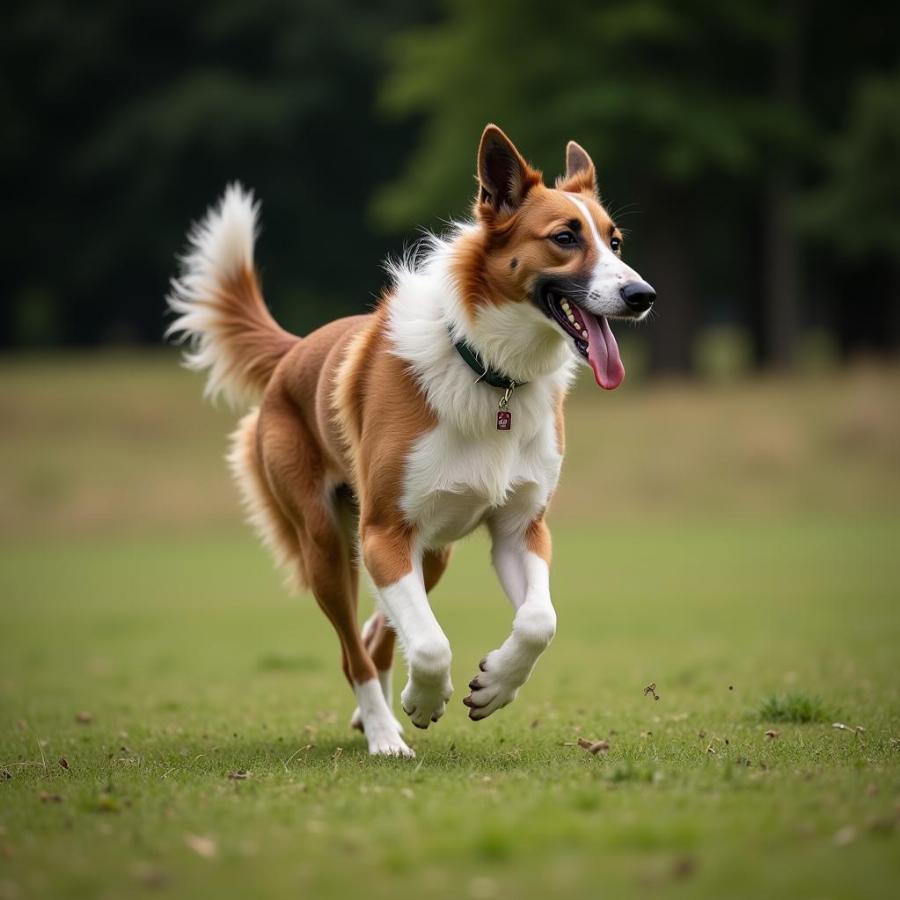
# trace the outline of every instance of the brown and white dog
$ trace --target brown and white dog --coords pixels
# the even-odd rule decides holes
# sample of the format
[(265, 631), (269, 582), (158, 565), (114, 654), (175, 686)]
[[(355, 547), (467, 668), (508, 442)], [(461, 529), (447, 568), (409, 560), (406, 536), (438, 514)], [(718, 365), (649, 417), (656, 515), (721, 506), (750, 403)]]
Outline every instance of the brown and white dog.
[[(363, 730), (372, 754), (412, 756), (392, 711), (391, 668), (396, 636), (410, 665), (401, 707), (420, 729), (443, 716), (451, 692), (451, 647), (427, 599), (446, 568), (452, 543), (484, 523), (492, 536), (492, 562), (515, 612), (511, 635), (483, 659), (465, 700), (471, 720), (481, 720), (513, 701), (556, 631), (549, 584), (551, 541), (544, 514), (559, 477), (563, 453), (563, 401), (578, 360), (588, 362), (600, 387), (614, 389), (625, 373), (608, 319), (643, 319), (655, 298), (654, 290), (621, 260), (622, 235), (598, 199), (595, 168), (588, 154), (573, 141), (566, 148), (566, 173), (549, 189), (501, 130), (490, 124), (482, 134), (477, 161), (479, 187), (472, 222), (457, 225), (446, 238), (431, 238), (414, 255), (389, 267), (393, 284), (372, 314), (342, 318), (300, 339), (279, 328), (264, 304), (252, 259), (259, 206), (237, 184), (190, 234), (190, 248), (167, 302), (178, 317), (168, 331), (191, 341), (187, 365), (208, 372), (207, 393), (239, 401), (262, 394), (261, 403), (240, 421), (229, 459), (252, 522), (296, 586), (309, 588), (339, 635), (345, 674), (357, 696), (353, 725)], [(360, 563), (370, 576), (380, 611), (358, 628), (357, 598)]]

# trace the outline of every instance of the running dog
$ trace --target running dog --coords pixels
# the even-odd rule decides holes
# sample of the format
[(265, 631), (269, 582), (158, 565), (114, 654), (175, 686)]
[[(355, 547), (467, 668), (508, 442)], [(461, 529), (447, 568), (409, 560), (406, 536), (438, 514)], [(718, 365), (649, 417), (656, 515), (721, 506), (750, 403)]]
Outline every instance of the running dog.
[[(579, 361), (589, 365), (599, 386), (609, 391), (623, 382), (624, 370), (610, 319), (645, 319), (656, 297), (653, 288), (622, 260), (622, 234), (598, 198), (595, 165), (580, 145), (568, 143), (565, 173), (549, 188), (500, 129), (488, 124), (479, 143), (473, 217), (441, 237), (431, 237), (400, 262), (389, 264), (391, 284), (372, 313), (338, 319), (301, 338), (279, 328), (265, 305), (253, 263), (259, 208), (252, 195), (235, 183), (191, 232), (181, 275), (173, 281), (167, 304), (177, 316), (167, 333), (188, 341), (187, 366), (208, 372), (207, 394), (258, 403), (239, 423), (228, 459), (251, 521), (295, 587), (309, 589), (338, 633), (345, 675), (357, 696), (353, 724), (363, 731), (371, 754), (414, 756), (392, 711), (391, 668), (396, 638), (408, 660), (408, 680), (400, 698), (403, 710), (419, 729), (441, 719), (451, 695), (451, 647), (427, 599), (448, 564), (452, 544), (484, 523), (491, 534), (493, 566), (515, 612), (510, 637), (484, 657), (463, 701), (475, 722), (512, 703), (556, 631), (556, 617), (550, 594), (551, 539), (544, 515), (560, 475), (564, 440), (563, 401)], [(359, 569), (363, 567), (371, 580), (379, 609), (360, 630), (357, 618)]]

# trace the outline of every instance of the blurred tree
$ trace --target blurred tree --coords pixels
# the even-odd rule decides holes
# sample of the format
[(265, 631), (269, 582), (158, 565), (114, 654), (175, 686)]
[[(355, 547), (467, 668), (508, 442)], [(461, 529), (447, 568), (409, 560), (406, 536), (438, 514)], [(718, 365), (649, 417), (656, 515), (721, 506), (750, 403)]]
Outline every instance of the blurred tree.
[[(787, 367), (793, 363), (800, 322), (800, 246), (795, 219), (796, 185), (798, 162), (796, 153), (784, 152), (787, 148), (773, 141), (763, 179), (762, 206), (761, 213), (765, 227), (762, 258), (763, 272), (759, 311), (752, 319), (758, 325), (754, 332), (757, 363)], [(803, 47), (808, 13), (806, 0), (785, 0), (781, 4), (781, 33), (771, 56), (771, 95), (774, 108), (785, 110), (801, 110), (802, 104)]]
[[(380, 121), (372, 114), (374, 90), (384, 64), (379, 49), (398, 26), (427, 20), (432, 5), (420, 0), (387, 0), (374, 9), (363, 0), (303, 0), (290, 4), (269, 0), (248, 4), (234, 0), (203, 0), (187, 5), (169, 0), (92, 0), (7, 0), (0, 15), (0, 113), (4, 122), (0, 167), (4, 174), (4, 239), (0, 244), (0, 287), (4, 301), (0, 343), (27, 338), (84, 343), (113, 338), (159, 340), (164, 326), (162, 299), (187, 227), (220, 194), (226, 182), (239, 177), (264, 200), (265, 239), (259, 250), (269, 298), (285, 323), (300, 330), (367, 305), (380, 286), (378, 273), (386, 242), (368, 229), (364, 213), (374, 186), (384, 179), (415, 127)], [(27, 310), (37, 296), (58, 321), (35, 334), (36, 316)]]
[(837, 295), (838, 338), (844, 353), (871, 346), (894, 351), (900, 344), (900, 70), (888, 76), (870, 76), (856, 85), (846, 125), (828, 142), (826, 161), (828, 174), (821, 186), (808, 193), (801, 211), (801, 221), (816, 242), (844, 264), (843, 290)]
[(829, 242), (834, 250), (847, 258), (858, 259), (874, 254), (900, 260), (900, 106), (900, 71), (886, 77), (873, 77), (858, 84), (853, 97), (846, 128), (836, 135), (829, 145), (826, 159), (830, 174), (821, 187), (810, 194), (804, 216), (809, 229)]
[(230, 179), (240, 178), (263, 199), (265, 236), (258, 250), (268, 298), (286, 326), (302, 332), (334, 316), (364, 309), (379, 290), (378, 265), (397, 237), (374, 229), (407, 230), (464, 212), (473, 190), (474, 148), (485, 121), (496, 120), (551, 177), (561, 168), (564, 142), (573, 136), (591, 150), (619, 223), (635, 226), (626, 254), (660, 291), (656, 325), (645, 332), (657, 370), (685, 370), (697, 331), (706, 321), (739, 321), (751, 330), (759, 363), (790, 360), (797, 330), (810, 321), (839, 333), (843, 346), (898, 345), (896, 228), (895, 106), (900, 6), (861, 0), (848, 15), (845, 5), (804, 0), (635, 0), (628, 4), (576, 0), (557, 8), (541, 0), (316, 0), (241, 2), (237, 0), (131, 0), (7, 0), (0, 9), (0, 152), (4, 205), (0, 251), (0, 345), (126, 339), (157, 341), (164, 327), (162, 297), (188, 222), (200, 216)]

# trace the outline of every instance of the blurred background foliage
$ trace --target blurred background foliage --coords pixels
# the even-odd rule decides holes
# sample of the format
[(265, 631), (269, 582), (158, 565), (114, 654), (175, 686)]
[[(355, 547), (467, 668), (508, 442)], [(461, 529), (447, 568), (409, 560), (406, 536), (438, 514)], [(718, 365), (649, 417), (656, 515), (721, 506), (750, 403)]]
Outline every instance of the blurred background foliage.
[(571, 2), (562, 7), (533, 0), (320, 0), (237, 2), (7, 0), (0, 15), (0, 105), (5, 239), (0, 244), (0, 345), (14, 347), (161, 341), (164, 293), (187, 227), (233, 178), (253, 187), (265, 204), (259, 262), (269, 302), (286, 326), (302, 333), (329, 319), (369, 307), (385, 282), (378, 263), (425, 228), (468, 213), (478, 136), (486, 121), (498, 122), (551, 181), (560, 172), (565, 142), (572, 137), (589, 149), (598, 165), (603, 196), (629, 234), (625, 254), (660, 291), (657, 321), (639, 334), (651, 370), (683, 372), (709, 368), (711, 334), (729, 334), (741, 365), (788, 367), (815, 358), (894, 352), (900, 343), (900, 6), (783, 0)]

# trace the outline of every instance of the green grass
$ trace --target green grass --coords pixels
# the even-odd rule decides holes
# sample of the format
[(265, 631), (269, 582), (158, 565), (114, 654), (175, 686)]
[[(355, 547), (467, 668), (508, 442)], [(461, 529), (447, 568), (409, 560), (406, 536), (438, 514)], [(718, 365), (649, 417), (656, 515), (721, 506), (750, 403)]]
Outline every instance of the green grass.
[(788, 722), (801, 724), (814, 722), (819, 723), (825, 722), (836, 718), (834, 712), (828, 709), (820, 696), (801, 692), (792, 692), (783, 695), (773, 694), (765, 698), (760, 706), (760, 717), (762, 721), (775, 723)]
[[(4, 411), (18, 426), (5, 450), (5, 540), (0, 547), (0, 898), (237, 897), (511, 897), (892, 898), (900, 873), (900, 695), (896, 688), (900, 513), (887, 502), (898, 490), (893, 430), (870, 412), (856, 439), (863, 462), (846, 458), (847, 477), (861, 488), (853, 498), (840, 485), (808, 507), (802, 500), (816, 483), (825, 493), (835, 465), (828, 436), (843, 413), (836, 384), (775, 382), (711, 392), (685, 386), (638, 390), (609, 412), (620, 446), (637, 448), (603, 506), (604, 473), (592, 464), (605, 396), (576, 396), (570, 416), (567, 486), (555, 515), (554, 594), (560, 633), (515, 703), (483, 723), (469, 723), (460, 700), (481, 656), (505, 638), (511, 616), (488, 567), (487, 544), (480, 535), (462, 544), (433, 601), (454, 648), (455, 695), (445, 719), (425, 733), (410, 729), (416, 761), (368, 759), (361, 737), (346, 726), (354, 702), (339, 672), (337, 642), (311, 599), (285, 596), (268, 560), (231, 510), (218, 456), (228, 417), (203, 411), (191, 377), (167, 375), (153, 363), (123, 371), (107, 416), (91, 401), (91, 426), (37, 455), (69, 485), (45, 506), (45, 520), (27, 510), (16, 529), (17, 476), (31, 471), (40, 437), (66, 420), (65, 392), (102, 395), (104, 365), (58, 368), (59, 378), (32, 385), (37, 363), (11, 367), (31, 405), (5, 393)], [(770, 473), (738, 455), (715, 495), (696, 466), (697, 432), (716, 433), (716, 415), (739, 400), (756, 413), (746, 432), (772, 416), (789, 418), (805, 457), (795, 485), (780, 495), (795, 438)], [(124, 502), (84, 518), (72, 502), (103, 481), (102, 466), (80, 450), (101, 435), (120, 450), (107, 479), (117, 486), (127, 470), (147, 483), (123, 490)], [(165, 520), (168, 475), (181, 467), (202, 479), (189, 507), (173, 496), (171, 521)], [(643, 443), (652, 420), (673, 421), (686, 409), (693, 425), (650, 452)], [(660, 497), (661, 514), (637, 482), (645, 477), (664, 485), (671, 472), (682, 481)], [(609, 751), (595, 756), (577, 746), (578, 737), (609, 740)], [(735, 483), (755, 471), (758, 497)], [(639, 515), (625, 513), (628, 484)], [(134, 427), (141, 414), (160, 427)], [(653, 681), (659, 701), (643, 691)]]

